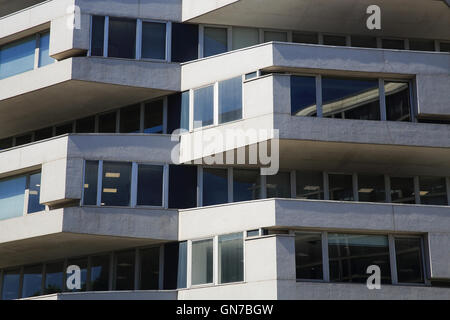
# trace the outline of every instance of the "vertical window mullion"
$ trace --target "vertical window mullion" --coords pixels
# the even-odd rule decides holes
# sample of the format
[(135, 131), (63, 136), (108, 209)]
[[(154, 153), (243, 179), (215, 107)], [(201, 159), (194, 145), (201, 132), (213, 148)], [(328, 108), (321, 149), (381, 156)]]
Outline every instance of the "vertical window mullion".
[(392, 202), (391, 195), (391, 191), (390, 176), (386, 175), (384, 175), (385, 186), (386, 202), (386, 203), (390, 203)]
[(420, 194), (420, 187), (419, 178), (418, 176), (414, 176), (413, 179), (414, 188), (415, 202), (416, 204), (420, 204), (421, 203)]
[(395, 238), (392, 234), (388, 235), (389, 244), (390, 264), (390, 268), (391, 274), (392, 284), (398, 284), (397, 265), (396, 257), (395, 244)]
[(187, 271), (186, 284), (186, 288), (191, 288), (192, 286), (192, 242), (193, 241), (189, 240), (187, 242)]
[(163, 208), (167, 209), (169, 205), (169, 165), (167, 164), (164, 165), (163, 174)]
[(321, 75), (317, 75), (315, 78), (316, 82), (316, 101), (317, 113), (317, 117), (323, 117), (322, 102), (322, 77)]
[(103, 168), (103, 160), (99, 160), (98, 168), (98, 172), (97, 189), (97, 200), (96, 204), (97, 206), (101, 206), (102, 187)]
[(230, 51), (232, 51), (232, 27), (228, 27), (227, 30), (227, 52)]
[(171, 56), (172, 46), (172, 36), (171, 38), (172, 30), (172, 22), (170, 21), (166, 23), (166, 52), (165, 59), (167, 62), (171, 62), (172, 58)]
[(36, 34), (35, 47), (34, 67), (34, 69), (37, 69), (39, 66), (39, 59), (40, 53), (39, 55), (40, 49), (40, 33)]
[(112, 251), (109, 255), (109, 271), (108, 286), (108, 290), (111, 291), (115, 289), (115, 279), (116, 275), (115, 260), (115, 255)]
[(89, 18), (89, 46), (87, 54), (88, 57), (91, 56), (92, 50), (93, 32), (92, 33), (93, 19), (93, 15), (90, 15)]
[(329, 262), (328, 243), (328, 233), (326, 232), (322, 232), (322, 254), (323, 274), (323, 280), (326, 282), (330, 282), (330, 271)]
[(130, 204), (132, 208), (136, 207), (137, 201), (137, 195), (138, 175), (138, 164), (135, 162), (133, 162), (132, 165), (131, 184), (131, 189), (130, 196), (131, 194)]
[(359, 200), (359, 196), (358, 179), (358, 175), (355, 173), (353, 173), (352, 176), (352, 181), (353, 193), (354, 201), (358, 202)]
[(165, 134), (167, 134), (168, 129), (168, 99), (169, 98), (165, 97), (163, 99), (163, 124), (162, 122), (163, 128), (162, 133)]
[(86, 291), (92, 291), (91, 276), (92, 256), (88, 256), (87, 259), (87, 263), (86, 280)]
[(386, 121), (387, 119), (386, 100), (385, 94), (384, 79), (380, 79), (378, 80), (379, 84), (379, 88), (380, 106), (380, 117), (381, 121)]
[(138, 60), (142, 59), (141, 58), (142, 52), (142, 19), (137, 19), (136, 28), (136, 49), (135, 58)]
[(261, 171), (260, 174), (260, 186), (261, 184), (260, 191), (260, 198), (263, 199), (267, 198), (267, 185), (266, 181), (267, 181), (266, 177), (268, 176), (264, 175), (261, 175)]
[(109, 34), (109, 16), (105, 16), (104, 25), (104, 34), (103, 57), (108, 57), (108, 52)]
[(329, 191), (329, 183), (328, 174), (327, 172), (323, 172), (323, 184), (324, 196), (324, 200), (329, 200), (330, 196)]
[(450, 206), (450, 177), (445, 177), (446, 185), (447, 200), (447, 204)]
[(203, 168), (202, 166), (198, 166), (197, 169), (197, 207), (202, 207), (203, 205)]
[(215, 285), (219, 284), (219, 263), (218, 236), (214, 236), (213, 239), (213, 284)]
[(164, 288), (164, 253), (165, 252), (164, 248), (164, 244), (159, 247), (159, 273), (158, 288), (159, 290), (163, 290)]

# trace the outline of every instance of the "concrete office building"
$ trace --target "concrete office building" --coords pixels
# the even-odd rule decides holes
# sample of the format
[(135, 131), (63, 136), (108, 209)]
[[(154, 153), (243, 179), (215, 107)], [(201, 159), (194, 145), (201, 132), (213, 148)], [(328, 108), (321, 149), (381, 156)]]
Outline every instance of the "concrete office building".
[[(48, 0), (0, 0), (0, 299), (450, 299), (450, 9), (448, 1), (408, 0), (349, 1), (305, 0)], [(247, 153), (268, 143), (279, 148), (279, 172), (274, 175), (261, 175), (262, 159), (208, 164), (208, 156)], [(265, 137), (258, 136), (234, 146), (218, 145), (216, 150), (196, 149), (195, 134), (219, 135), (231, 130), (269, 132)], [(373, 3), (381, 7), (382, 30), (368, 30), (366, 8)], [(369, 290), (366, 285), (368, 265), (381, 268), (381, 290)], [(81, 288), (67, 287), (67, 266), (80, 266)], [(185, 129), (172, 138), (175, 129)]]

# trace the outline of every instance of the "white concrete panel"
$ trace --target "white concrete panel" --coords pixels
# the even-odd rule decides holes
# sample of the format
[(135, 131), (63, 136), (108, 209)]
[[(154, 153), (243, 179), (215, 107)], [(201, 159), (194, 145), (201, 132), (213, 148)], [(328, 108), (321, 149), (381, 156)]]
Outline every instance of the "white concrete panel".
[(446, 233), (442, 233), (432, 232), (428, 233), (428, 242), (430, 259), (431, 273), (431, 279), (450, 279), (450, 258), (449, 254), (450, 250), (450, 233), (448, 228)]

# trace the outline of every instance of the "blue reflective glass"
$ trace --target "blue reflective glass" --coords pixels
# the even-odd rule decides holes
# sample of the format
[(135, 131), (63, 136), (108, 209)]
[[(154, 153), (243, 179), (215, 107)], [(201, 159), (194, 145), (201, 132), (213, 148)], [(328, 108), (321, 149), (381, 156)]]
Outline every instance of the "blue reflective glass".
[(189, 104), (190, 96), (189, 91), (186, 91), (181, 94), (181, 110), (180, 129), (182, 129), (189, 130)]
[(162, 206), (163, 182), (163, 166), (153, 165), (139, 165), (138, 170), (137, 205), (150, 206)]
[(214, 86), (210, 85), (212, 86), (205, 87), (194, 91), (194, 128), (197, 128), (213, 124), (214, 104)]
[(172, 38), (171, 49), (172, 47), (171, 57), (173, 62), (184, 62), (197, 59), (198, 57), (198, 25), (191, 24), (177, 23), (172, 23)]
[(44, 294), (49, 294), (61, 292), (63, 288), (63, 272), (64, 266), (63, 262), (58, 262), (49, 264), (46, 265), (45, 276), (45, 281)]
[(219, 82), (219, 123), (223, 123), (243, 118), (242, 117), (242, 77), (239, 76), (235, 78)]
[(31, 70), (33, 70), (34, 66), (35, 53), (36, 45), (36, 40), (35, 36), (3, 46), (0, 50), (0, 79), (2, 79), (25, 72)]
[(203, 168), (203, 205), (205, 206), (217, 204), (228, 203), (228, 186), (227, 169)]
[(0, 181), (0, 220), (5, 219), (22, 216), (23, 214), (24, 201), (24, 197), (26, 186), (26, 176), (17, 178)]
[(1, 296), (2, 300), (6, 300), (17, 299), (19, 298), (20, 284), (20, 269), (17, 269), (13, 270), (5, 271), (3, 276), (2, 289), (2, 294)]
[(49, 55), (50, 32), (43, 34), (40, 36), (39, 47), (39, 67), (42, 67), (51, 64), (55, 62), (55, 59), (51, 58)]
[(125, 19), (115, 18), (110, 18), (109, 22), (108, 55), (110, 57), (135, 59), (136, 45), (136, 20)]
[(28, 213), (32, 213), (42, 211), (46, 210), (45, 209), (45, 205), (41, 205), (40, 202), (40, 195), (41, 177), (41, 173), (35, 173), (37, 174), (30, 175), (29, 182), (29, 190), (28, 209)]
[(144, 22), (142, 25), (142, 58), (147, 59), (159, 59), (164, 60), (166, 56), (166, 24), (162, 23)]
[(187, 242), (185, 241), (179, 243), (178, 265), (177, 282), (177, 288), (186, 288), (187, 284)]
[(22, 298), (37, 296), (41, 295), (42, 277), (42, 265), (36, 265), (24, 268), (23, 282), (22, 294)]
[(291, 76), (290, 82), (291, 84), (291, 114), (298, 116), (317, 116), (316, 93), (316, 83), (315, 77), (295, 76)]
[(227, 28), (220, 28), (204, 27), (204, 57), (206, 57), (222, 53), (227, 52)]

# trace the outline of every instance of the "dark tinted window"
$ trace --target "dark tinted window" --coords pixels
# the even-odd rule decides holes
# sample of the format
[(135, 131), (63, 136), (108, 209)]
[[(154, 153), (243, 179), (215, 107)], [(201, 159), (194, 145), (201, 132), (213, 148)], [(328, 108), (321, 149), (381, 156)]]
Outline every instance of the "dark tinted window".
[(419, 238), (399, 238), (401, 237), (395, 239), (395, 249), (396, 255), (397, 267), (398, 283), (424, 283), (424, 276), (421, 239)]
[(156, 206), (162, 206), (163, 182), (163, 166), (153, 165), (139, 165), (138, 170), (137, 205)]
[(261, 185), (260, 174), (259, 170), (243, 169), (233, 169), (233, 200), (234, 202), (251, 200), (260, 199)]
[(203, 45), (204, 53), (204, 57), (206, 57), (226, 52), (227, 50), (228, 39), (227, 36), (227, 28), (205, 27), (204, 30), (204, 47)]
[(38, 141), (50, 138), (53, 136), (53, 128), (51, 127), (47, 127), (49, 128), (46, 128), (35, 131), (35, 141)]
[(61, 260), (61, 262), (51, 263), (46, 265), (45, 274), (45, 283), (44, 294), (49, 294), (62, 292), (63, 288), (63, 272), (64, 264)]
[(315, 77), (295, 76), (291, 76), (291, 111), (292, 115), (303, 116), (317, 116), (316, 93), (316, 81)]
[(323, 176), (322, 172), (306, 171), (296, 171), (296, 197), (299, 199), (324, 199), (323, 180)]
[(395, 82), (385, 81), (386, 108), (387, 120), (394, 121), (411, 121), (410, 93), (409, 88), (409, 84), (405, 82)]
[(358, 187), (359, 201), (368, 202), (385, 202), (386, 197), (384, 175), (378, 175), (358, 174)]
[(171, 57), (173, 62), (184, 62), (194, 60), (198, 58), (198, 37), (199, 31), (197, 25), (190, 24), (176, 23), (172, 23), (172, 52)]
[(85, 166), (84, 190), (84, 195), (83, 200), (85, 205), (96, 205), (97, 201), (97, 195), (98, 173), (98, 161), (86, 161)]
[(94, 133), (95, 131), (95, 116), (90, 116), (92, 117), (87, 117), (76, 121), (76, 133)]
[(446, 182), (445, 178), (441, 177), (420, 177), (419, 179), (421, 204), (440, 205), (447, 205), (448, 203), (447, 195)]
[(2, 150), (10, 148), (14, 145), (13, 144), (12, 138), (7, 138), (5, 139), (1, 139), (0, 142), (0, 150)]
[(435, 51), (435, 47), (434, 40), (422, 40), (410, 39), (409, 42), (409, 48), (410, 50), (423, 51)]
[(130, 251), (122, 252), (115, 254), (115, 290), (134, 290), (135, 270), (135, 250)]
[(109, 284), (110, 262), (110, 255), (104, 255), (102, 256), (98, 256), (92, 257), (91, 262), (91, 291), (107, 291), (109, 288)]
[(141, 274), (140, 275), (140, 290), (159, 290), (159, 257), (160, 247), (155, 247), (153, 248), (145, 249), (140, 251)]
[(116, 131), (116, 115), (117, 113), (115, 111), (110, 113), (100, 115), (98, 119), (99, 119), (99, 127), (98, 132), (101, 133), (115, 133)]
[(413, 178), (405, 177), (390, 177), (391, 191), (391, 199), (393, 203), (400, 203), (413, 204), (415, 203), (414, 186), (414, 182)]
[(328, 174), (329, 184), (329, 200), (348, 201), (353, 201), (354, 199), (353, 190), (352, 175), (340, 174)]
[(136, 21), (134, 20), (114, 18), (110, 18), (109, 21), (108, 56), (110, 57), (123, 58), (134, 59), (136, 55), (135, 56), (136, 44)]
[(42, 294), (41, 286), (42, 288), (42, 265), (36, 265), (34, 266), (29, 266), (24, 268), (23, 277), (22, 298), (37, 296)]
[(346, 46), (346, 38), (345, 36), (329, 35), (324, 35), (323, 38), (323, 43), (324, 45), (341, 46)]
[(219, 82), (219, 123), (223, 123), (243, 118), (242, 117), (242, 77), (241, 76)]
[(32, 142), (32, 138), (31, 134), (27, 134), (22, 136), (16, 137), (16, 141), (15, 146), (19, 146), (30, 143)]
[(45, 210), (45, 205), (40, 204), (40, 195), (41, 177), (41, 173), (39, 172), (40, 173), (36, 173), (29, 176), (29, 187), (28, 208), (28, 213), (40, 212)]
[(130, 206), (131, 181), (131, 163), (111, 162), (105, 162), (103, 164), (103, 173), (101, 203), (102, 206)]
[(164, 106), (163, 100), (158, 100), (145, 104), (144, 125), (144, 133), (163, 133), (163, 104)]
[(177, 94), (170, 95), (168, 98), (168, 108), (167, 113), (168, 117), (167, 122), (167, 132), (168, 134), (172, 134), (174, 130), (178, 129), (180, 128), (181, 114), (181, 93), (177, 93)]
[(166, 57), (166, 23), (144, 22), (142, 24), (142, 58), (147, 59), (157, 59), (164, 60)]
[(103, 56), (104, 46), (104, 28), (105, 17), (101, 16), (93, 16), (92, 19), (92, 29), (91, 50), (91, 55), (94, 56)]
[(374, 48), (377, 48), (377, 41), (376, 37), (364, 36), (352, 36), (351, 39), (351, 46), (354, 47)]
[(65, 134), (74, 132), (73, 131), (73, 123), (69, 123), (65, 124), (62, 125), (58, 126), (57, 126), (55, 130), (56, 136)]
[(205, 206), (217, 204), (228, 203), (228, 180), (227, 169), (203, 168), (203, 205)]
[(296, 272), (296, 279), (323, 279), (322, 250), (322, 241), (320, 233), (295, 233), (295, 250)]
[(290, 172), (279, 172), (275, 175), (270, 175), (266, 176), (266, 186), (267, 198), (291, 198)]
[(138, 133), (140, 130), (140, 105), (139, 104), (135, 105), (134, 105), (123, 108), (120, 111), (120, 132), (123, 133)]
[(4, 271), (3, 275), (2, 284), (2, 292), (1, 290), (2, 296), (2, 300), (8, 300), (17, 299), (19, 298), (20, 284), (20, 269), (13, 269), (15, 270), (10, 270)]
[(292, 36), (293, 39), (292, 39), (294, 43), (317, 44), (318, 44), (318, 35), (313, 33), (302, 33), (294, 32)]
[(440, 42), (440, 51), (443, 52), (450, 52), (450, 42)]
[(387, 49), (396, 49), (403, 50), (404, 48), (404, 40), (392, 39), (382, 39), (382, 48)]
[(197, 167), (193, 166), (174, 165), (170, 165), (169, 182), (169, 207), (182, 209), (196, 207), (197, 205)]

